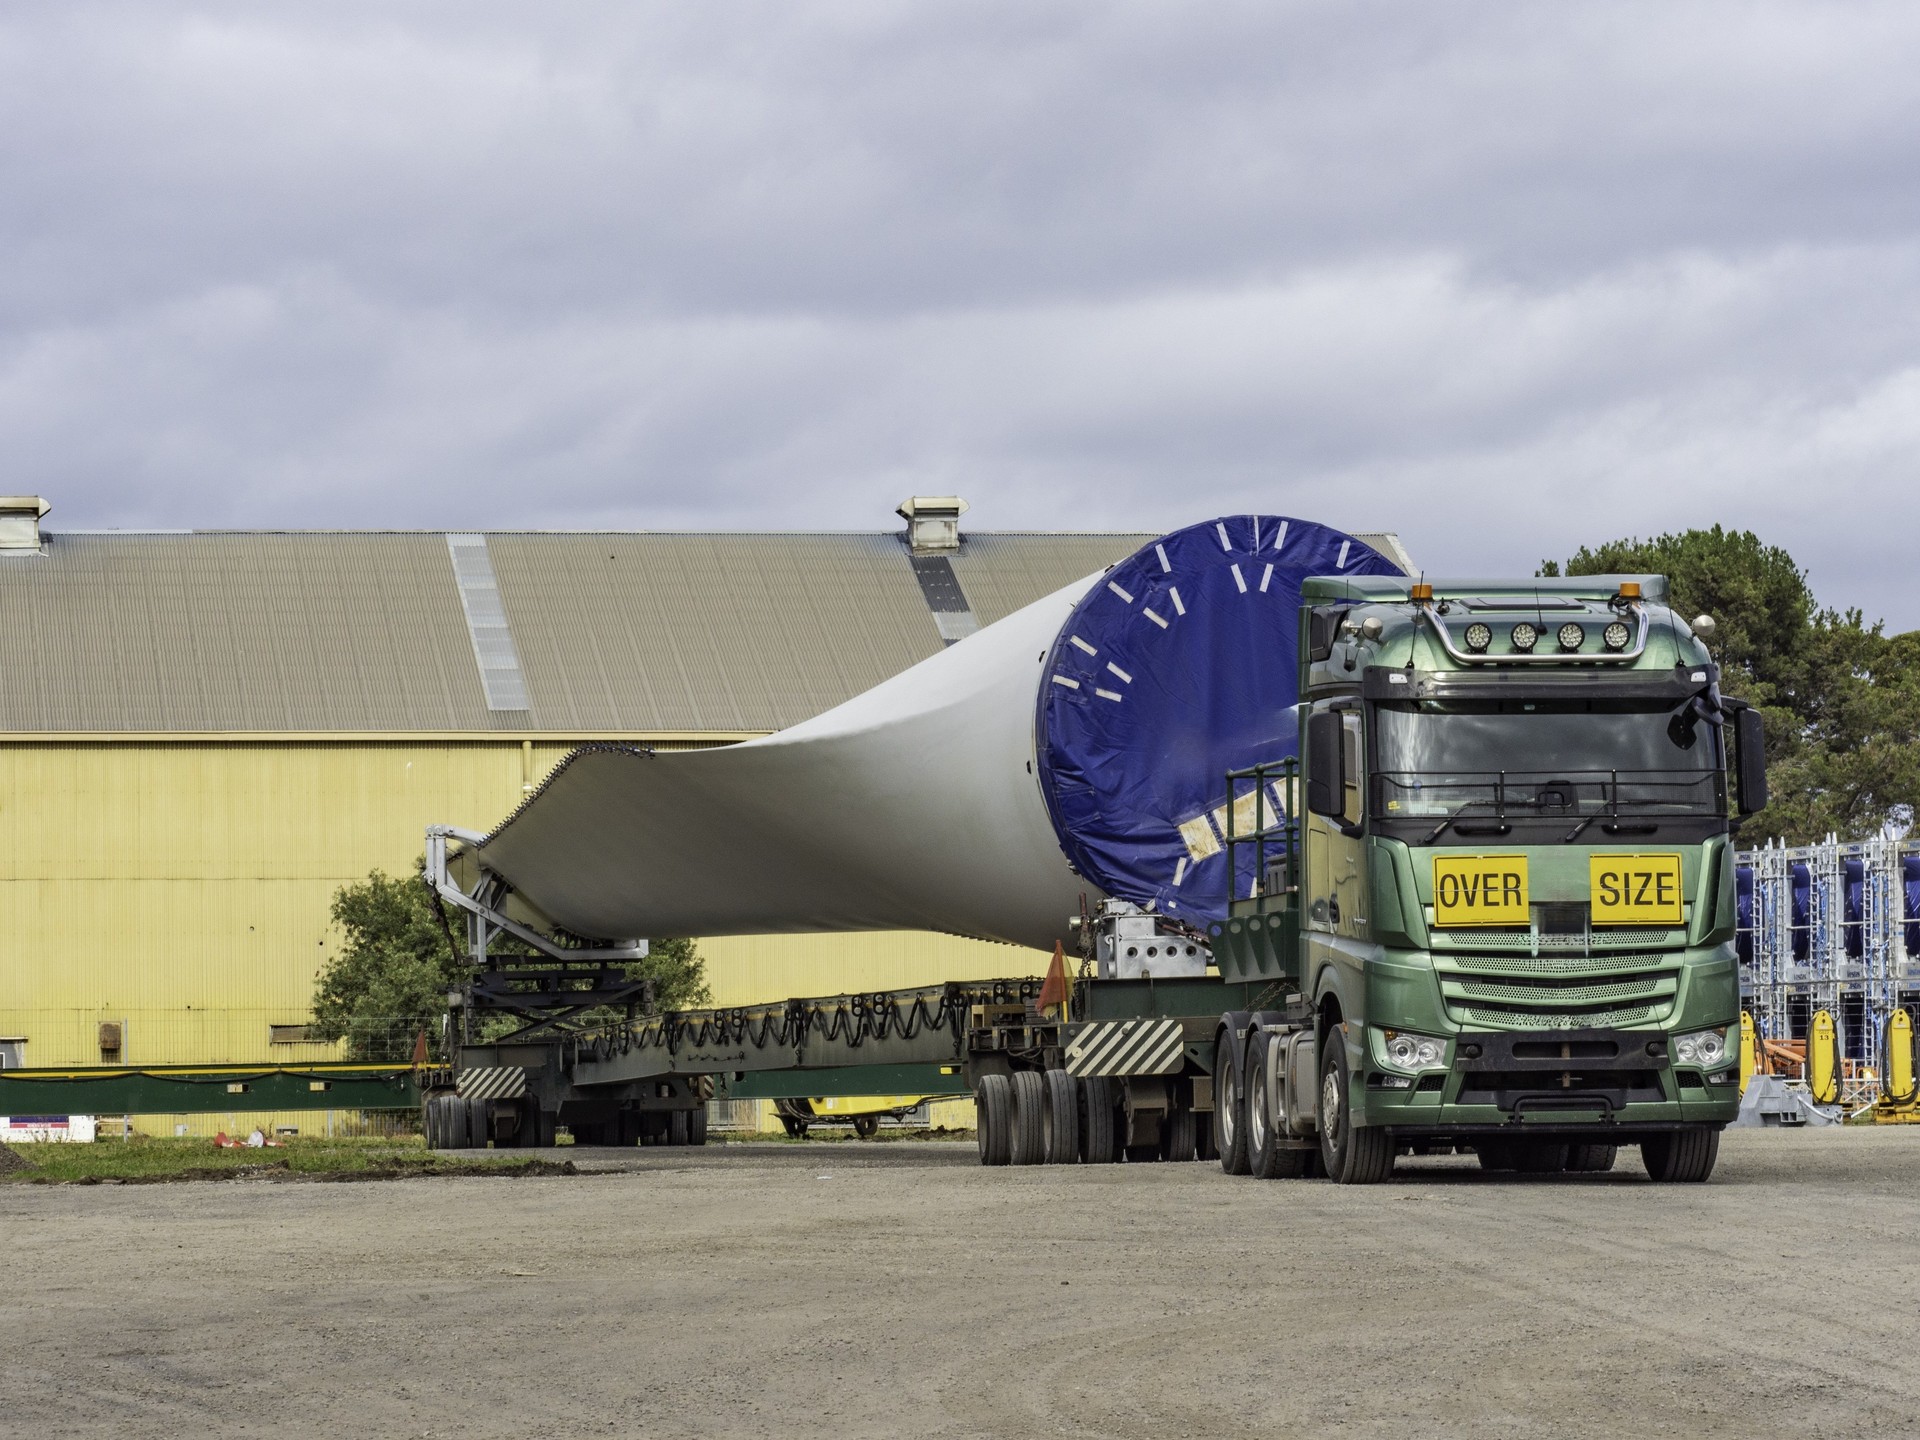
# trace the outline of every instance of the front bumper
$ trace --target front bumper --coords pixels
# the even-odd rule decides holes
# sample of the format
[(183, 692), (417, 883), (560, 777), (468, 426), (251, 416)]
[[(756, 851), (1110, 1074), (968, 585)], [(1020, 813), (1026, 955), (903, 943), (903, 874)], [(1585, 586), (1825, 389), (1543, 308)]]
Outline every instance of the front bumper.
[[(1420, 1133), (1489, 1129), (1620, 1133), (1704, 1124), (1723, 1125), (1735, 1118), (1740, 1098), (1737, 1083), (1709, 1084), (1706, 1071), (1671, 1063), (1671, 1036), (1665, 1031), (1589, 1029), (1553, 1031), (1459, 1032), (1451, 1037), (1451, 1069), (1422, 1074), (1407, 1088), (1394, 1088), (1392, 1072), (1370, 1063), (1354, 1099), (1367, 1124)], [(1737, 1075), (1737, 1062), (1717, 1067), (1712, 1073)]]

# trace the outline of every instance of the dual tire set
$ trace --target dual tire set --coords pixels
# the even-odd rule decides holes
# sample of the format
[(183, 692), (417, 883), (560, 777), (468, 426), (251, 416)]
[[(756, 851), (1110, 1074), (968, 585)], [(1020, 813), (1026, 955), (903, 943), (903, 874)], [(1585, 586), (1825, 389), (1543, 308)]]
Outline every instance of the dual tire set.
[(1122, 1081), (1111, 1077), (1076, 1077), (1061, 1069), (983, 1075), (976, 1086), (976, 1130), (980, 1163), (989, 1166), (1052, 1164), (1102, 1164), (1122, 1161), (1190, 1161), (1210, 1157), (1210, 1129), (1200, 1124), (1195, 1111), (1179, 1099), (1159, 1115), (1157, 1139), (1128, 1144), (1131, 1126)]

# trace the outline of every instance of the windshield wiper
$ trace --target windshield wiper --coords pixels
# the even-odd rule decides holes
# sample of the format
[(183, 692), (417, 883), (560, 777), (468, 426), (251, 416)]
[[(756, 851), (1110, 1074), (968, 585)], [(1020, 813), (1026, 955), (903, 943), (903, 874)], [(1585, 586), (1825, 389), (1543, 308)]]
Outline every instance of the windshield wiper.
[[(1431, 845), (1470, 808), (1494, 803), (1486, 800), (1469, 800), (1451, 812), (1420, 842), (1422, 847)], [(1505, 834), (1511, 830), (1511, 826), (1502, 821), (1498, 825), (1477, 833)], [(1462, 833), (1467, 833), (1463, 826)]]

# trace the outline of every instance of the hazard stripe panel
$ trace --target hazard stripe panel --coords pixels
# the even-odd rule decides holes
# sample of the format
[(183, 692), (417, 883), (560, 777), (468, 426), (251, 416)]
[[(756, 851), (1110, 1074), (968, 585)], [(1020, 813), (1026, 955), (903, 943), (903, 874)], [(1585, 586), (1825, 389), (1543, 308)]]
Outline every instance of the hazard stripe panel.
[(1119, 1076), (1175, 1073), (1182, 1068), (1184, 1044), (1181, 1022), (1176, 1019), (1143, 1019), (1111, 1022), (1090, 1022), (1079, 1027), (1065, 1052), (1066, 1071), (1076, 1076)]
[(522, 1067), (481, 1067), (462, 1071), (456, 1078), (456, 1091), (462, 1098), (481, 1099), (500, 1099), (520, 1096), (526, 1092), (526, 1070)]

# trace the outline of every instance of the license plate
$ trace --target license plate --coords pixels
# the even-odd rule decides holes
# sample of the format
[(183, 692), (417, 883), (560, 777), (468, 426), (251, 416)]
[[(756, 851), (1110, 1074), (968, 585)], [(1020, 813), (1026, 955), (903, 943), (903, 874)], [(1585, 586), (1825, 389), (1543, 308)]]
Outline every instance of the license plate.
[(1527, 860), (1525, 856), (1437, 855), (1433, 858), (1434, 924), (1439, 927), (1528, 925), (1530, 921)]
[(1596, 925), (1651, 925), (1678, 927), (1683, 923), (1682, 860), (1678, 853), (1630, 854), (1600, 851), (1590, 856), (1591, 921)]

